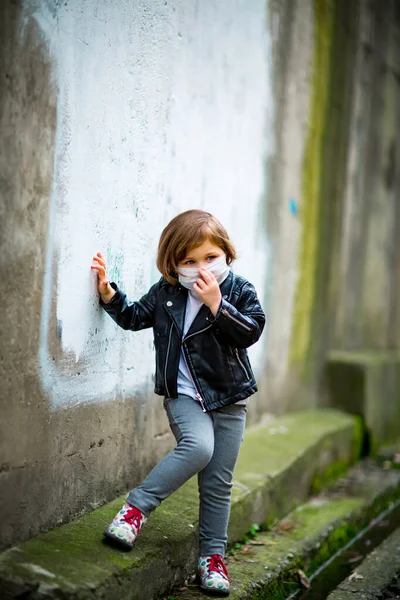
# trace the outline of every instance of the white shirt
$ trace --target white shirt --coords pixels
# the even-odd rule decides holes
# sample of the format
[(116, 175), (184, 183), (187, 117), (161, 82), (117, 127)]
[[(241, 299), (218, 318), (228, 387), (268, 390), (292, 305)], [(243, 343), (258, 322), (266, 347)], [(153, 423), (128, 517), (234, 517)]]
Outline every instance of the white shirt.
[[(178, 394), (183, 394), (188, 395), (196, 399), (196, 390), (185, 360), (182, 346), (179, 365), (177, 385), (178, 387)], [(203, 303), (197, 293), (191, 290), (188, 290), (188, 295), (187, 299), (183, 331), (183, 338), (184, 338), (200, 309)]]

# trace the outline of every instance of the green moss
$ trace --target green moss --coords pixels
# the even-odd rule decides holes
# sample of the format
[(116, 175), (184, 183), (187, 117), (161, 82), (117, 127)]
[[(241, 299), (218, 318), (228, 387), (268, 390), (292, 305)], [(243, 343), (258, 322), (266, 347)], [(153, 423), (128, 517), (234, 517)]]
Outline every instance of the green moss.
[[(372, 454), (376, 453), (383, 444), (395, 444), (399, 436), (397, 424), (400, 418), (400, 362), (397, 353), (391, 353), (373, 352), (369, 353), (336, 352), (331, 354), (325, 369), (325, 384), (328, 390), (331, 403), (337, 408), (361, 415), (365, 423), (365, 450)], [(382, 397), (386, 398), (385, 403), (380, 402)]]
[[(269, 427), (257, 428), (247, 434), (235, 472), (235, 480), (239, 487), (234, 486), (229, 538), (234, 541), (242, 539), (245, 529), (250, 529), (253, 506), (259, 506), (258, 514), (263, 524), (282, 517), (306, 497), (312, 487), (321, 488), (323, 482), (330, 483), (346, 469), (354, 460), (355, 453), (352, 440), (358, 427), (358, 423), (353, 416), (328, 409), (320, 409), (288, 414), (273, 423)], [(332, 460), (335, 464), (331, 468)], [(240, 498), (240, 502), (235, 501)]]
[[(121, 497), (75, 522), (57, 528), (22, 544), (15, 551), (11, 550), (0, 555), (0, 577), (19, 577), (22, 581), (37, 584), (53, 584), (71, 597), (93, 597), (91, 590), (104, 590), (123, 582), (133, 598), (141, 581), (149, 581), (157, 589), (165, 589), (165, 581), (172, 580), (171, 565), (179, 569), (190, 568), (190, 557), (194, 556), (197, 548), (198, 508), (197, 478), (195, 477), (172, 495), (152, 515), (143, 533), (135, 544), (134, 552), (123, 552), (102, 543), (102, 533), (125, 500)], [(254, 513), (263, 514), (260, 518), (267, 523), (286, 514), (309, 493), (312, 479), (318, 464), (322, 474), (334, 457), (350, 462), (352, 454), (351, 442), (355, 427), (353, 417), (335, 410), (327, 409), (292, 413), (276, 420), (269, 427), (257, 427), (246, 432), (235, 474), (229, 540), (241, 539), (254, 524)], [(39, 566), (56, 576), (48, 577), (26, 567), (27, 563)]]
[(329, 360), (341, 363), (359, 364), (363, 364), (367, 366), (372, 365), (380, 365), (390, 363), (396, 363), (400, 361), (400, 356), (399, 352), (366, 350), (364, 351), (340, 351), (336, 350), (329, 353)]
[[(336, 498), (317, 505), (307, 503), (290, 514), (278, 524), (279, 529), (257, 534), (256, 539), (259, 545), (246, 549), (246, 554), (236, 553), (234, 561), (229, 562), (229, 571), (234, 582), (240, 582), (234, 596), (239, 597), (247, 591), (246, 597), (259, 598), (286, 598), (297, 586), (295, 571), (300, 568), (310, 573), (325, 561), (355, 534), (355, 524), (363, 510), (366, 501), (360, 498)], [(249, 597), (248, 591), (256, 582), (261, 588)], [(288, 528), (284, 534), (277, 531), (285, 531), (286, 524)]]
[[(229, 567), (233, 581), (245, 581), (244, 585), (239, 584), (233, 593), (234, 598), (248, 597), (254, 599), (285, 598), (297, 588), (295, 572), (299, 567), (309, 576), (349, 541), (375, 517), (391, 504), (398, 496), (398, 484), (394, 486), (389, 485), (384, 490), (380, 487), (386, 478), (382, 472), (379, 483), (375, 474), (371, 474), (370, 481), (367, 485), (367, 472), (363, 484), (363, 492), (359, 489), (360, 496), (322, 497), (318, 502), (310, 501), (291, 513), (269, 532), (256, 535), (256, 541), (265, 545), (248, 549), (245, 555), (237, 553)], [(260, 588), (254, 588), (255, 582)]]
[(301, 212), (302, 226), (302, 236), (300, 253), (298, 282), (294, 306), (292, 335), (289, 358), (292, 363), (306, 363), (311, 342), (312, 326), (318, 258), (318, 229), (322, 198), (320, 192), (322, 175), (321, 170), (321, 159), (323, 148), (323, 140), (328, 99), (330, 68), (330, 54), (332, 41), (334, 4), (333, 0), (314, 0), (315, 22), (315, 37), (313, 73), (311, 83), (311, 97), (308, 135), (306, 145), (302, 181), (302, 208)]
[[(125, 501), (125, 497), (121, 497), (87, 515), (78, 521), (59, 527), (26, 542), (19, 547), (18, 552), (3, 553), (0, 558), (0, 569), (21, 577), (25, 580), (37, 580), (37, 575), (28, 571), (24, 564), (36, 564), (57, 576), (50, 581), (58, 584), (61, 589), (70, 589), (72, 582), (79, 582), (79, 586), (100, 585), (108, 578), (122, 572), (149, 564), (156, 558), (162, 559), (167, 548), (172, 558), (178, 563), (187, 553), (191, 538), (196, 536), (198, 505), (196, 482), (192, 480), (165, 502), (163, 508), (155, 513), (146, 528), (146, 536), (141, 536), (135, 544), (135, 552), (124, 552), (102, 543), (102, 533)], [(164, 543), (160, 545), (160, 534)]]
[(325, 488), (334, 482), (335, 480), (346, 472), (349, 466), (349, 460), (339, 460), (332, 463), (325, 467), (324, 471), (317, 471), (314, 476), (311, 487), (311, 493), (318, 493)]
[[(311, 487), (311, 494), (318, 493), (322, 490), (328, 487), (347, 471), (350, 465), (357, 461), (362, 454), (364, 431), (363, 421), (361, 418), (354, 416), (352, 442), (352, 450), (350, 455), (348, 455), (341, 459), (332, 461), (321, 470), (317, 470), (314, 475), (313, 481)], [(328, 443), (332, 443), (331, 438)]]
[[(240, 552), (235, 555), (235, 561), (228, 564), (232, 580), (241, 582), (233, 596), (238, 598), (246, 592), (246, 597), (259, 600), (269, 598), (284, 599), (298, 587), (296, 570), (300, 568), (309, 576), (358, 533), (372, 517), (377, 515), (382, 508), (382, 499), (369, 507), (365, 499), (354, 497), (326, 499), (324, 503), (317, 505), (308, 503), (293, 512), (279, 524), (280, 531), (284, 531), (284, 526), (288, 526), (287, 532), (281, 535), (275, 531), (258, 534), (255, 541), (266, 545), (254, 547), (241, 556)], [(248, 594), (256, 582), (260, 589)], [(390, 494), (385, 498), (384, 505), (389, 504)], [(264, 570), (267, 564), (268, 570)]]
[(291, 413), (280, 418), (269, 426), (256, 429), (246, 434), (245, 443), (242, 447), (235, 473), (235, 479), (246, 480), (250, 477), (266, 476), (278, 472), (302, 452), (323, 438), (328, 437), (332, 432), (354, 427), (354, 417), (338, 411), (329, 409), (321, 409), (317, 410), (307, 410), (296, 413)]
[(361, 416), (353, 415), (354, 421), (353, 437), (352, 441), (353, 447), (353, 451), (352, 462), (354, 462), (360, 458), (363, 454), (364, 439), (366, 433), (364, 420)]

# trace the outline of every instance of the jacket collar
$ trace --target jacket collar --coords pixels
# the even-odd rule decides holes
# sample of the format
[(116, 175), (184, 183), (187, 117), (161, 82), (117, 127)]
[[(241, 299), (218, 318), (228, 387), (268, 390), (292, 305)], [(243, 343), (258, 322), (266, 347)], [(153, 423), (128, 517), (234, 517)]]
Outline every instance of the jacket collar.
[[(175, 294), (172, 294), (163, 304), (168, 314), (169, 314), (178, 330), (181, 338), (182, 338), (186, 304), (188, 293), (187, 289), (177, 283)], [(209, 320), (210, 310), (206, 305), (202, 305), (185, 337), (197, 333), (212, 325)], [(234, 275), (231, 270), (220, 286), (221, 294), (225, 300), (230, 298), (234, 279)]]

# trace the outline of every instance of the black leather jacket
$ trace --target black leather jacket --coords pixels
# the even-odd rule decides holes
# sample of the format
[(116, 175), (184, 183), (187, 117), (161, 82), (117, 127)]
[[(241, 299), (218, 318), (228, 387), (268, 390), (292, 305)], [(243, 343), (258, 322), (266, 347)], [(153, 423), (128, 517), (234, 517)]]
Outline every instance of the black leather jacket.
[(246, 349), (258, 340), (264, 328), (265, 316), (253, 286), (246, 280), (231, 271), (221, 285), (222, 300), (215, 318), (206, 305), (202, 305), (184, 338), (181, 342), (187, 295), (187, 290), (179, 284), (173, 285), (162, 278), (137, 302), (129, 303), (125, 294), (120, 291), (115, 283), (110, 283), (117, 292), (109, 303), (105, 304), (100, 300), (100, 304), (119, 326), (127, 330), (138, 330), (153, 327), (156, 356), (155, 393), (167, 397), (176, 398), (178, 370), (181, 349), (183, 345), (184, 355), (201, 403), (204, 410), (212, 410), (234, 403), (251, 395), (258, 390)]

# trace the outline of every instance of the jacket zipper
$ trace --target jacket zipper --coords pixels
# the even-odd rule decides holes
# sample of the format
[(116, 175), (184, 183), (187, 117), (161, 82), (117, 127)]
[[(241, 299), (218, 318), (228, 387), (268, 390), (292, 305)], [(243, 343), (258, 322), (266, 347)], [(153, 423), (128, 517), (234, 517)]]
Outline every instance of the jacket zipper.
[(245, 366), (241, 360), (239, 356), (239, 353), (237, 348), (234, 348), (235, 353), (238, 361), (242, 368), (246, 376), (247, 380), (250, 380), (250, 377), (248, 372)]
[(182, 341), (182, 343), (191, 337), (200, 333), (203, 332), (211, 327), (212, 327), (212, 325), (208, 325), (208, 326), (199, 331), (193, 333), (188, 336), (185, 337)]
[(196, 391), (195, 397), (196, 395), (196, 397), (200, 402), (202, 409), (203, 412), (206, 412), (206, 410), (204, 402), (198, 390), (196, 385), (192, 374), (187, 361), (186, 356), (185, 350), (182, 341), (182, 347), (184, 359), (187, 368), (189, 373), (192, 380), (193, 385)]
[(232, 315), (225, 309), (221, 309), (221, 313), (228, 317), (240, 325), (244, 328), (249, 331), (251, 331), (251, 327), (242, 323), (242, 322)]
[[(199, 401), (201, 405), (203, 412), (206, 412), (205, 403), (199, 392), (195, 382), (186, 358), (186, 355), (183, 343), (184, 340), (188, 339), (186, 336), (182, 342), (182, 347), (184, 359), (187, 368), (193, 383), (194, 389), (195, 387), (196, 392), (195, 396)], [(165, 386), (168, 397), (170, 395), (167, 385), (167, 375), (166, 377), (167, 369), (167, 365), (170, 347), (172, 329), (173, 323), (171, 323), (166, 359), (164, 373)], [(202, 332), (211, 327), (211, 324), (201, 331), (194, 333), (187, 337), (192, 337), (192, 336)]]
[(170, 326), (169, 338), (168, 342), (166, 358), (164, 371), (165, 389), (166, 387), (167, 396), (169, 397), (170, 395), (167, 384), (167, 366), (169, 353), (171, 341), (172, 327), (172, 322)]

